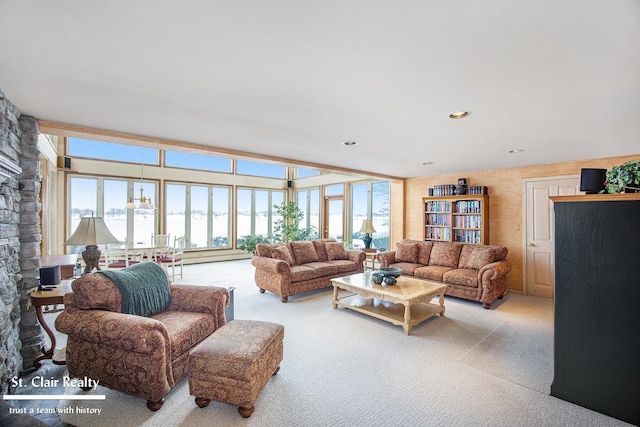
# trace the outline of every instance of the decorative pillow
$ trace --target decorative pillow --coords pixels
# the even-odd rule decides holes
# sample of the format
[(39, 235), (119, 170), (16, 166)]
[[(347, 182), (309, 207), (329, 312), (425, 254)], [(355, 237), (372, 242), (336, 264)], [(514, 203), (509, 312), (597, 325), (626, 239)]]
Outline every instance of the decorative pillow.
[(475, 245), (471, 244), (464, 244), (461, 251), (458, 264), (458, 269), (474, 269), (470, 263), (470, 259), (473, 253)]
[(439, 242), (434, 242), (430, 257), (429, 265), (435, 265), (453, 268), (458, 268), (459, 256), (463, 245), (461, 243)]
[(316, 240), (311, 240), (314, 245), (316, 252), (318, 256), (318, 261), (322, 262), (328, 260), (325, 246), (325, 242), (328, 240), (323, 239), (320, 239)]
[(418, 261), (417, 262), (424, 265), (429, 265), (430, 256), (432, 249), (433, 243), (431, 242), (421, 242), (419, 245), (418, 257)]
[(418, 263), (418, 257), (419, 243), (398, 242), (397, 247), (395, 258), (396, 262)]
[(326, 242), (325, 245), (328, 260), (348, 260), (349, 258), (347, 251), (345, 249), (343, 244), (339, 242)]
[(295, 266), (295, 263), (288, 248), (283, 245), (282, 246), (278, 246), (271, 248), (271, 258), (278, 259), (286, 262), (291, 266)]
[(499, 260), (503, 259), (506, 255), (506, 250), (507, 248), (499, 246), (489, 246), (485, 245), (483, 246), (474, 247), (472, 254), (470, 257), (468, 262), (469, 268), (479, 270), (486, 265)]
[(295, 259), (298, 265), (301, 265), (306, 263), (315, 262), (319, 261), (318, 255), (315, 249), (313, 242), (309, 241), (293, 241), (291, 245)]

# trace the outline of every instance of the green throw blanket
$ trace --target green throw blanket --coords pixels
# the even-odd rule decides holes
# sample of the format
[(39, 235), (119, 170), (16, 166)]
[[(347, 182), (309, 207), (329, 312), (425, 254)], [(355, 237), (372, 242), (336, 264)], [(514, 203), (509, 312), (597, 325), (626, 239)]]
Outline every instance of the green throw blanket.
[(171, 303), (171, 297), (168, 279), (162, 267), (152, 262), (142, 262), (144, 263), (135, 264), (120, 270), (107, 270), (97, 271), (108, 277), (118, 288), (122, 296), (122, 313), (144, 316), (148, 316), (162, 311)]

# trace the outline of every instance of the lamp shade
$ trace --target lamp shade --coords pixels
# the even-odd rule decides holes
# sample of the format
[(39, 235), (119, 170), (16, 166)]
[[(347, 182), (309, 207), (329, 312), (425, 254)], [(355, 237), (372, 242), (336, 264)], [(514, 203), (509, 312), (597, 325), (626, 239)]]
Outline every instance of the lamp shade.
[(373, 228), (372, 220), (364, 220), (360, 230), (358, 231), (360, 232), (368, 234), (375, 233), (376, 231), (374, 227)]
[(119, 243), (120, 241), (114, 236), (111, 233), (104, 222), (103, 217), (83, 217), (72, 236), (63, 245), (74, 245), (78, 246), (87, 245), (96, 245), (114, 243)]

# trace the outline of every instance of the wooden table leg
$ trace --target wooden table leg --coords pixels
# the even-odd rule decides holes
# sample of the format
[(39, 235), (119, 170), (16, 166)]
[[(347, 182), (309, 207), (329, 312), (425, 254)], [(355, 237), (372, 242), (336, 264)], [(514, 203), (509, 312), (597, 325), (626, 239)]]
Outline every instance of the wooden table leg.
[(338, 297), (338, 287), (334, 285), (333, 292), (333, 298), (332, 303), (333, 309), (337, 309), (338, 303), (337, 305)]
[(35, 359), (34, 358), (33, 364), (34, 368), (38, 369), (41, 365), (41, 360), (48, 359), (52, 359), (55, 350), (56, 342), (55, 335), (46, 323), (44, 319), (42, 306), (36, 306), (36, 315), (38, 320), (45, 331), (49, 337), (51, 342), (51, 347), (47, 349), (44, 343), (41, 349), (43, 354)]
[(406, 335), (410, 334), (411, 325), (410, 327), (411, 315), (410, 303), (405, 304), (404, 320), (403, 327)]

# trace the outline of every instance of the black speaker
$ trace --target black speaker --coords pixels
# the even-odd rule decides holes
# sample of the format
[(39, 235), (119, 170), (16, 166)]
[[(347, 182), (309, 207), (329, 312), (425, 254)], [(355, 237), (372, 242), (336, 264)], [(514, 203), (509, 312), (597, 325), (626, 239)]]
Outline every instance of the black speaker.
[(71, 158), (69, 157), (63, 156), (59, 156), (58, 159), (58, 167), (61, 168), (66, 169), (70, 169), (71, 167)]
[(40, 285), (58, 285), (61, 281), (61, 272), (60, 267), (58, 264), (57, 266), (41, 267), (40, 270)]
[(287, 183), (287, 187), (289, 188), (293, 188), (293, 182), (292, 180), (288, 180)]
[(581, 169), (580, 186), (580, 191), (583, 191), (588, 194), (596, 194), (605, 189), (606, 175), (607, 169), (587, 168)]

